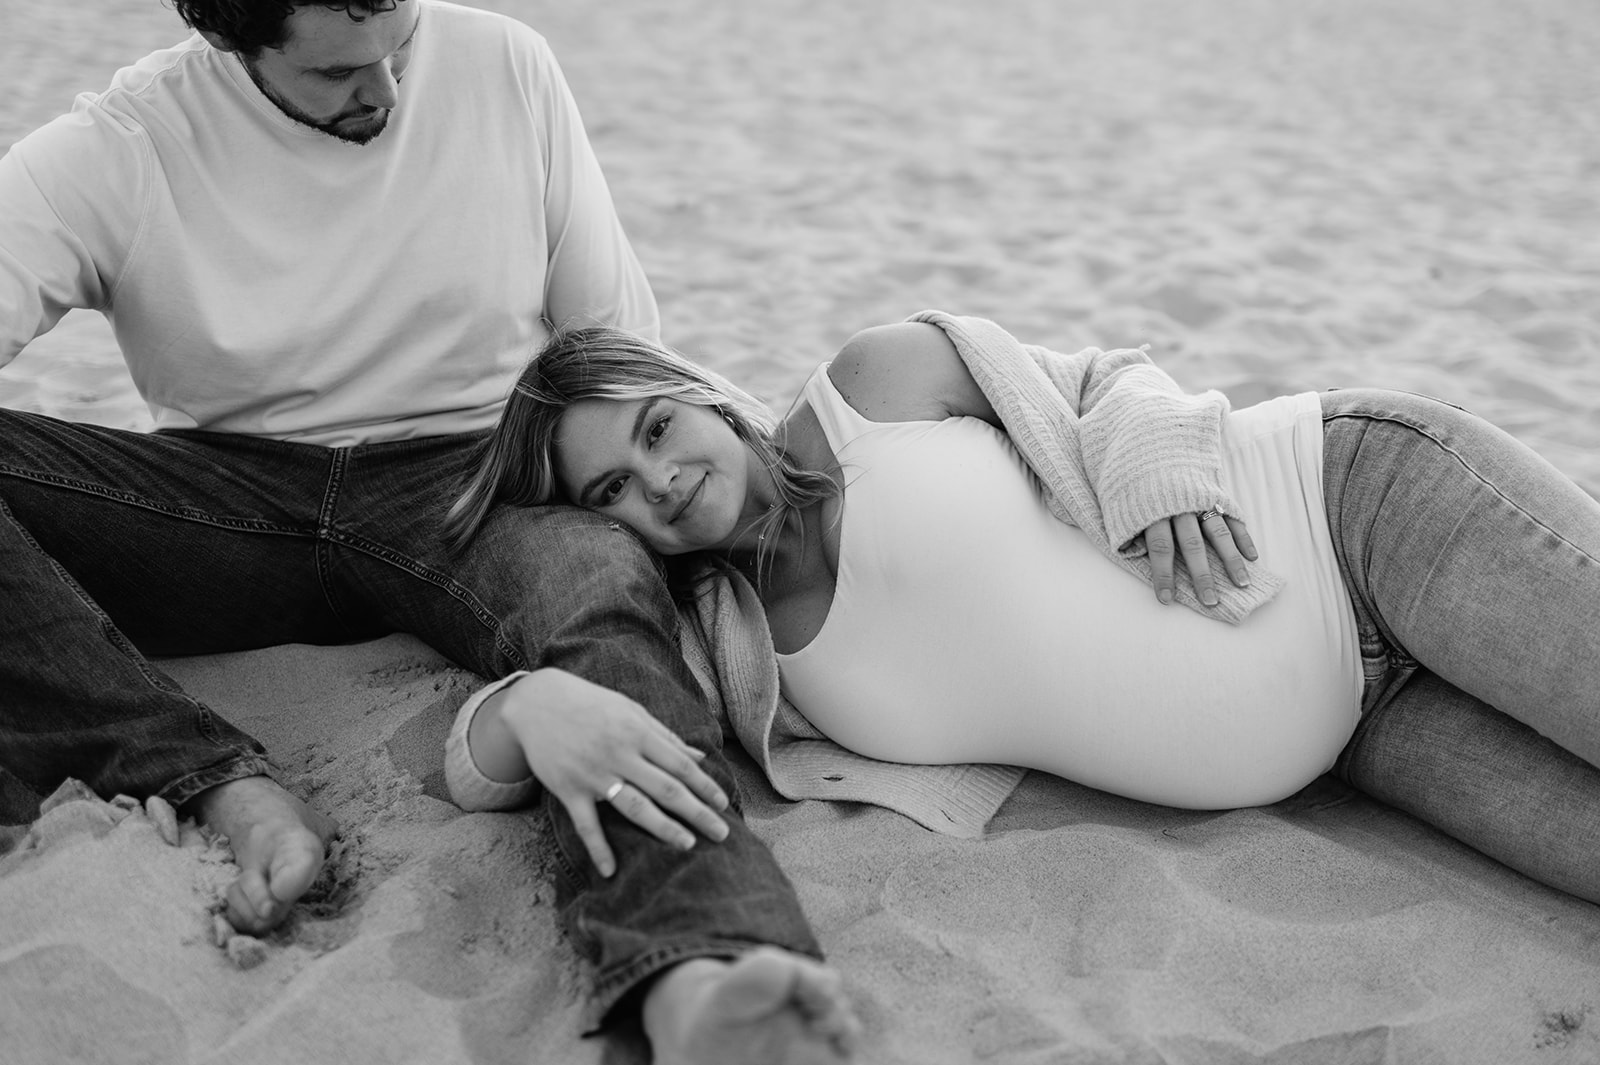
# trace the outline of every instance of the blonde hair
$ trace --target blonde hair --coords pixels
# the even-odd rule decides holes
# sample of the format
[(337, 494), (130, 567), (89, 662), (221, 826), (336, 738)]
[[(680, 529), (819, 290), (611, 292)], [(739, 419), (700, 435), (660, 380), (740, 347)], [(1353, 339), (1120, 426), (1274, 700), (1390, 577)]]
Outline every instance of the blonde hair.
[[(562, 414), (574, 404), (587, 399), (634, 401), (653, 398), (669, 398), (714, 410), (727, 421), (741, 441), (751, 447), (772, 476), (781, 502), (758, 522), (760, 536), (756, 570), (761, 573), (778, 538), (767, 534), (781, 527), (791, 511), (804, 509), (838, 493), (838, 486), (827, 474), (802, 468), (776, 444), (778, 420), (767, 406), (717, 373), (631, 332), (607, 327), (587, 327), (557, 333), (526, 365), (509, 395), (499, 422), (479, 450), (476, 465), (444, 519), (443, 534), (450, 549), (459, 551), (469, 544), (495, 505), (531, 506), (574, 501), (565, 497), (556, 474), (556, 434)], [(703, 576), (708, 557), (698, 554), (669, 560), (669, 575), (680, 592)]]

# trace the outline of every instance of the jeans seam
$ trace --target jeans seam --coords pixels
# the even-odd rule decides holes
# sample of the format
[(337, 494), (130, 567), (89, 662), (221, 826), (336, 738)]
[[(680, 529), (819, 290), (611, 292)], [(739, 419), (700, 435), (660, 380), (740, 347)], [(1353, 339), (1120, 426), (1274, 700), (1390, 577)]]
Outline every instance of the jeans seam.
[(228, 518), (195, 509), (163, 506), (136, 494), (112, 489), (105, 486), (69, 478), (38, 474), (8, 466), (0, 466), (0, 474), (98, 497), (184, 521), (241, 531), (280, 535), (313, 536), (303, 526), (249, 519)]
[(187, 701), (198, 717), (199, 731), (210, 742), (222, 749), (227, 749), (217, 738), (213, 720), (214, 715), (209, 706), (168, 682), (131, 643), (101, 606), (85, 593), (74, 577), (52, 556), (45, 551), (27, 528), (17, 521), (4, 501), (0, 498), (0, 518), (10, 523), (28, 545), (42, 556), (62, 583), (97, 620), (101, 636), (128, 661), (151, 688)]
[(331, 528), (327, 532), (326, 539), (343, 547), (360, 552), (403, 571), (440, 589), (465, 606), (482, 626), (493, 633), (496, 646), (513, 665), (513, 670), (530, 668), (526, 659), (519, 649), (506, 638), (498, 616), (490, 610), (467, 588), (447, 575), (399, 551), (363, 537)]
[(272, 778), (272, 766), (269, 760), (254, 752), (242, 753), (231, 747), (235, 755), (228, 762), (193, 771), (165, 785), (158, 794), (167, 799), (175, 806), (180, 806), (201, 793), (221, 784), (251, 776), (265, 776)]
[[(1335, 774), (1343, 774), (1346, 762), (1369, 716), (1369, 711), (1375, 700), (1395, 683), (1397, 677), (1409, 676), (1417, 667), (1417, 663), (1404, 648), (1388, 638), (1365, 606), (1360, 591), (1343, 572), (1341, 563), (1341, 577), (1346, 581), (1355, 614), (1362, 678), (1360, 724), (1335, 765)], [(1484, 480), (1452, 449), (1416, 423), (1397, 415), (1365, 411), (1340, 411), (1321, 415), (1324, 426), (1337, 419), (1355, 419), (1367, 422), (1385, 422), (1403, 426), (1430, 440), (1439, 448), (1450, 455), (1480, 483)], [(1367, 637), (1368, 632), (1376, 649), (1376, 654), (1368, 654)], [(1423, 399), (1433, 399), (1416, 393), (1408, 393)]]
[(590, 1006), (591, 1024), (597, 1029), (611, 1009), (640, 983), (673, 965), (697, 958), (736, 958), (758, 947), (757, 943), (714, 936), (702, 936), (691, 941), (654, 949), (609, 972), (598, 975), (594, 982), (594, 1001)]
[(334, 593), (333, 576), (333, 562), (329, 548), (335, 542), (333, 517), (343, 482), (349, 455), (349, 448), (330, 449), (328, 471), (323, 496), (318, 509), (313, 544), (313, 556), (318, 583), (325, 603), (333, 615), (348, 626), (345, 615)]
[[(586, 877), (570, 861), (558, 835), (553, 835), (554, 844), (552, 850), (557, 875), (565, 879), (567, 888), (574, 894), (581, 894), (592, 886)], [(546, 815), (553, 825), (555, 820), (554, 807), (547, 807)], [(547, 798), (553, 800), (553, 795)]]
[(1363, 420), (1384, 422), (1404, 426), (1430, 441), (1443, 452), (1449, 455), (1481, 485), (1531, 523), (1593, 564), (1600, 564), (1599, 560), (1520, 506), (1496, 485), (1481, 474), (1455, 449), (1424, 426), (1393, 413), (1341, 411), (1323, 415), (1323, 423), (1343, 418), (1358, 418)]

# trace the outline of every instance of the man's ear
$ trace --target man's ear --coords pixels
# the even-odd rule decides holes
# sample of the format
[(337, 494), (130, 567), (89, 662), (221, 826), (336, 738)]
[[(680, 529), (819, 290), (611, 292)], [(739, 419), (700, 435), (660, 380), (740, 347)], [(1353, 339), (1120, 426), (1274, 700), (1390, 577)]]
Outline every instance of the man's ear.
[(228, 52), (237, 51), (237, 47), (230, 37), (213, 31), (198, 30), (202, 37), (213, 47), (221, 51)]

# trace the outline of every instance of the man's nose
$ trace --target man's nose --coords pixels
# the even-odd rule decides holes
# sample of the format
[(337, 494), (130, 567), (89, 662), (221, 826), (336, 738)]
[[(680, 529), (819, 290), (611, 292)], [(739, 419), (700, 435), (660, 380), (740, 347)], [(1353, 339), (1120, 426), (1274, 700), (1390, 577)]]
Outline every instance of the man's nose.
[(396, 105), (398, 97), (398, 79), (395, 75), (393, 58), (375, 64), (368, 72), (356, 95), (357, 101), (368, 108), (391, 109)]

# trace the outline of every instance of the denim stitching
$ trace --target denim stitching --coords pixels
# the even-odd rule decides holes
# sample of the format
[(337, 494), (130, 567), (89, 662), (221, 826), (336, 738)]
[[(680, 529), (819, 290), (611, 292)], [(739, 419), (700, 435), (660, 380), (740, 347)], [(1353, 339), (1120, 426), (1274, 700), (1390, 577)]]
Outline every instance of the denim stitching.
[[(1596, 565), (1600, 561), (1525, 510), (1475, 469), (1461, 453), (1425, 426), (1399, 412), (1388, 410), (1380, 411), (1364, 407), (1322, 414), (1323, 425), (1339, 419), (1353, 419), (1401, 426), (1428, 440), (1443, 453), (1449, 455), (1475, 480), (1532, 525), (1571, 549), (1582, 559)], [(1377, 655), (1369, 657), (1364, 639), (1361, 647), (1364, 685), (1363, 705), (1394, 684), (1399, 677), (1412, 675), (1420, 664), (1403, 648), (1386, 638), (1373, 619), (1363, 621), (1364, 610), (1357, 610), (1358, 632), (1369, 625), (1380, 649)], [(1465, 408), (1421, 393), (1407, 392), (1405, 394), (1451, 407), (1463, 413), (1472, 414)], [(1346, 750), (1352, 750), (1357, 746), (1353, 741)]]
[[(1373, 701), (1394, 685), (1398, 678), (1407, 677), (1414, 673), (1418, 665), (1405, 649), (1388, 639), (1359, 596), (1352, 590), (1351, 595), (1355, 613), (1363, 682), (1361, 703), (1363, 719)], [(1471, 471), (1455, 452), (1414, 423), (1402, 417), (1362, 410), (1324, 413), (1322, 419), (1324, 426), (1337, 419), (1352, 419), (1367, 422), (1387, 422), (1403, 426), (1434, 442), (1441, 450), (1453, 456)], [(1340, 761), (1341, 768), (1349, 752), (1357, 746), (1353, 737)], [(1425, 400), (1434, 398), (1415, 393), (1405, 393)], [(1473, 476), (1481, 482), (1482, 478), (1474, 472)], [(1466, 413), (1465, 408), (1455, 408)], [(1436, 401), (1448, 406), (1454, 405)]]
[(696, 958), (735, 958), (756, 948), (757, 943), (731, 940), (713, 936), (701, 938), (694, 942), (658, 948), (637, 957), (621, 967), (599, 975), (595, 980), (595, 1013), (600, 1014), (607, 1010), (635, 986), (645, 979), (678, 962)]
[(211, 787), (247, 776), (272, 776), (272, 766), (269, 760), (253, 752), (248, 754), (238, 753), (228, 762), (192, 772), (166, 785), (158, 794), (179, 806)]
[(41, 475), (7, 466), (0, 466), (0, 475), (9, 475), (19, 479), (80, 492), (181, 520), (235, 530), (282, 535), (310, 536), (303, 526), (249, 519), (227, 518), (193, 508), (164, 506), (132, 493), (112, 489), (102, 485), (54, 476)]
[[(442, 590), (465, 606), (484, 628), (492, 632), (498, 649), (519, 669), (531, 668), (520, 648), (507, 639), (497, 615), (485, 606), (472, 591), (449, 576), (387, 546), (330, 526), (324, 535), (328, 540), (389, 564)], [(610, 527), (643, 542), (632, 529), (609, 522)]]
[[(1591, 563), (1600, 564), (1599, 560), (1526, 511), (1491, 482), (1482, 476), (1459, 452), (1426, 428), (1400, 415), (1390, 412), (1380, 413), (1368, 411), (1341, 411), (1323, 416), (1324, 423), (1341, 418), (1360, 418), (1366, 420), (1392, 423), (1406, 427), (1434, 443), (1440, 450), (1453, 458), (1484, 487), (1488, 489), (1525, 519), (1577, 553)], [(1427, 399), (1434, 398), (1412, 393), (1407, 393)], [(1436, 401), (1448, 406), (1455, 406), (1442, 401)], [(1464, 408), (1454, 408), (1469, 414)]]
[(440, 589), (465, 606), (484, 628), (490, 630), (494, 635), (496, 646), (514, 665), (514, 669), (528, 669), (528, 664), (520, 649), (506, 638), (497, 615), (491, 611), (467, 588), (448, 576), (384, 545), (335, 529), (327, 530), (326, 539), (341, 546), (355, 550), (393, 566)]
[[(582, 893), (590, 887), (588, 880), (572, 863), (567, 856), (566, 850), (560, 843), (559, 836), (552, 835), (556, 844), (553, 849), (557, 874), (566, 881), (566, 886), (574, 895)], [(546, 816), (553, 823), (555, 819), (553, 808), (547, 805)], [(547, 793), (547, 802), (558, 801)]]
[(330, 449), (328, 470), (324, 493), (318, 512), (313, 554), (318, 583), (330, 612), (349, 628), (342, 610), (333, 592), (332, 567), (333, 562), (329, 548), (334, 541), (333, 534), (334, 530), (333, 517), (348, 464), (349, 452), (347, 448)]
[(158, 691), (182, 698), (189, 703), (199, 718), (199, 732), (209, 741), (218, 746), (225, 746), (217, 738), (213, 713), (207, 705), (167, 681), (130, 642), (100, 605), (85, 594), (75, 578), (52, 556), (45, 552), (26, 527), (17, 521), (6, 503), (0, 498), (0, 514), (20, 535), (25, 543), (45, 559), (62, 583), (98, 620), (101, 636), (129, 661), (150, 686)]

